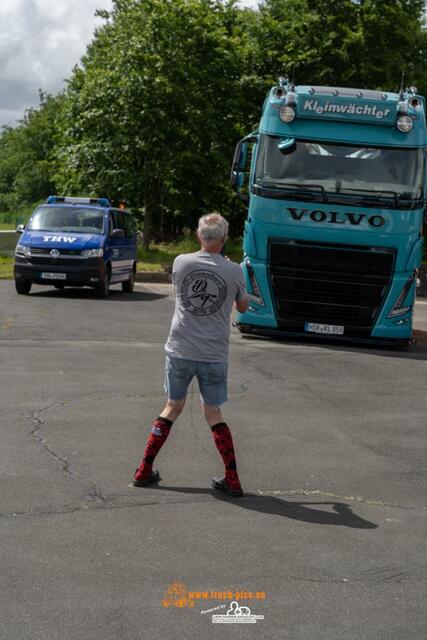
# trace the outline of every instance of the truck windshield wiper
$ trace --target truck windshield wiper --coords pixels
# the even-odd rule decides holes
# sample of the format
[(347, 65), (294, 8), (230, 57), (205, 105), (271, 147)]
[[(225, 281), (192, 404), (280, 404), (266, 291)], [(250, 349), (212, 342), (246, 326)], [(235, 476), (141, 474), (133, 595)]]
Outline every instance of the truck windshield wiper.
[(308, 194), (312, 196), (315, 195), (319, 195), (324, 202), (328, 202), (324, 186), (317, 184), (304, 184), (284, 182), (279, 181), (263, 180), (260, 185), (254, 185), (259, 186), (263, 189), (269, 189), (277, 191), (298, 193), (298, 195), (307, 197)]
[(397, 192), (390, 190), (376, 191), (365, 189), (343, 188), (341, 187), (335, 192), (339, 195), (353, 195), (358, 198), (357, 201), (360, 204), (371, 204), (374, 202), (393, 203), (397, 208), (399, 205), (399, 200), (400, 196)]

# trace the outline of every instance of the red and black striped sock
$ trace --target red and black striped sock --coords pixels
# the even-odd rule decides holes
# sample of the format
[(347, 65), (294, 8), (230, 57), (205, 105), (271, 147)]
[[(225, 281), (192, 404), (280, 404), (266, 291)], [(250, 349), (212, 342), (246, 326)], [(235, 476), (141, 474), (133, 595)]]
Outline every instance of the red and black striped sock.
[(167, 438), (170, 432), (173, 422), (166, 418), (158, 417), (153, 422), (152, 427), (144, 452), (140, 465), (135, 475), (135, 480), (139, 480), (149, 477), (151, 472), (154, 460)]
[(215, 444), (223, 460), (225, 468), (225, 477), (231, 488), (240, 488), (240, 484), (237, 472), (235, 453), (231, 432), (226, 423), (222, 422), (211, 427)]

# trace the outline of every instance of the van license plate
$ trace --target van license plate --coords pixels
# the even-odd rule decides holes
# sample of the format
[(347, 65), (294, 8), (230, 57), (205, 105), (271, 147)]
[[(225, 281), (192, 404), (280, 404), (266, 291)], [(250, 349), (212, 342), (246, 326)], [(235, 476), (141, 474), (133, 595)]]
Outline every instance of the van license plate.
[(62, 273), (48, 272), (42, 272), (41, 274), (41, 278), (44, 279), (66, 280), (66, 274)]
[(319, 334), (336, 335), (344, 335), (344, 326), (333, 325), (312, 323), (306, 322), (305, 325), (305, 331)]

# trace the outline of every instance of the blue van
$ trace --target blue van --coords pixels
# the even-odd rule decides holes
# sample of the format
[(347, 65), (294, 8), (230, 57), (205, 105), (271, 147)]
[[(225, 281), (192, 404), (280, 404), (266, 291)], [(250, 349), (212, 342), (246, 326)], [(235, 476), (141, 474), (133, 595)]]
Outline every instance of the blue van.
[(131, 215), (125, 210), (113, 208), (107, 198), (81, 198), (50, 196), (45, 204), (41, 205), (35, 210), (26, 226), (19, 225), (16, 230), (21, 235), (15, 250), (14, 276), (17, 294), (28, 294), (33, 283), (53, 286), (59, 289), (69, 286), (88, 286), (94, 288), (99, 297), (107, 297), (110, 285), (120, 283), (124, 292), (132, 292), (134, 288), (137, 258), (137, 240), (136, 231)]

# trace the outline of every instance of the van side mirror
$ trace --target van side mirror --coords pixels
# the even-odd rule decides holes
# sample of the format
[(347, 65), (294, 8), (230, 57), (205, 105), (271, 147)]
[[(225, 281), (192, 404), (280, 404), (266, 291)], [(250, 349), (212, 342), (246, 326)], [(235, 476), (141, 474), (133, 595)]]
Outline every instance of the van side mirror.
[(21, 234), (23, 233), (25, 229), (25, 225), (21, 224), (18, 224), (16, 228), (16, 233)]
[(124, 230), (120, 228), (114, 228), (111, 234), (112, 239), (113, 238), (124, 238), (125, 236)]

